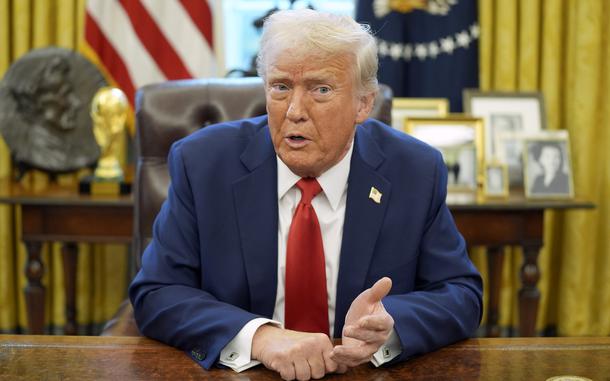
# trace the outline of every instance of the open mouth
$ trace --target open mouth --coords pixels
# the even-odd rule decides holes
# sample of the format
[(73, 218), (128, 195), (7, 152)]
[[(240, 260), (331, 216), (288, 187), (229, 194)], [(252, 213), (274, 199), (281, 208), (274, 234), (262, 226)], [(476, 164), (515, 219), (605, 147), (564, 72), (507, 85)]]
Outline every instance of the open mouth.
[(302, 135), (295, 134), (293, 135), (286, 135), (285, 140), (286, 144), (294, 149), (300, 149), (306, 146), (310, 141), (308, 138)]

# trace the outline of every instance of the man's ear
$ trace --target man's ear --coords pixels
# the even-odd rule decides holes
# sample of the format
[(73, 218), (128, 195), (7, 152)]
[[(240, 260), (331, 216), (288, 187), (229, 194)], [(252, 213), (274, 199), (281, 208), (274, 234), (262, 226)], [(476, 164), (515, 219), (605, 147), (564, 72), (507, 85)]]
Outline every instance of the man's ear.
[(365, 121), (369, 116), (372, 110), (377, 92), (371, 92), (366, 94), (359, 96), (358, 103), (358, 108), (356, 118), (356, 124), (359, 124)]

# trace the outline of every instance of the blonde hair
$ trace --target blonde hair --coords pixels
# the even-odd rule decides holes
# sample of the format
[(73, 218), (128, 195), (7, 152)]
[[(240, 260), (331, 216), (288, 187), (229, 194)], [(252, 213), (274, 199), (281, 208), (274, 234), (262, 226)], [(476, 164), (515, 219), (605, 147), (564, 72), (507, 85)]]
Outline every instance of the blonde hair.
[(328, 56), (345, 54), (352, 55), (355, 59), (355, 74), (356, 84), (360, 93), (367, 93), (376, 92), (378, 88), (377, 75), (378, 64), (376, 43), (368, 25), (357, 24), (351, 17), (319, 12), (309, 9), (301, 9), (297, 10), (287, 10), (276, 12), (266, 19), (261, 40), (261, 46), (257, 59), (257, 70), (260, 77), (265, 78), (268, 58), (271, 49), (290, 49), (298, 54), (311, 55), (321, 54)]

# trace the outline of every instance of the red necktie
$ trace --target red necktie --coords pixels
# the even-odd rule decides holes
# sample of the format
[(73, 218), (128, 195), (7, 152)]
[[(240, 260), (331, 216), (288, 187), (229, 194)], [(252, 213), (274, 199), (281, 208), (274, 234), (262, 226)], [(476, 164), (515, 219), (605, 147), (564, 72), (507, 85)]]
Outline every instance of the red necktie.
[(328, 310), (326, 280), (324, 251), (320, 227), (315, 211), (311, 204), (311, 200), (321, 191), (321, 187), (315, 178), (303, 178), (297, 182), (297, 186), (301, 191), (301, 199), (294, 213), (288, 237), (286, 259), (285, 315), (285, 328), (305, 332), (317, 332), (329, 334)]

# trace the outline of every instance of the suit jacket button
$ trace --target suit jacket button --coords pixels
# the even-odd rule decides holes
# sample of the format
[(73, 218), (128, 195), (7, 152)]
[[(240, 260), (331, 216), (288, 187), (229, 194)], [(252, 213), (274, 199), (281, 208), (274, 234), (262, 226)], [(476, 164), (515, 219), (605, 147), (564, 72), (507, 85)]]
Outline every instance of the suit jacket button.
[(196, 348), (191, 351), (191, 354), (196, 360), (201, 361), (205, 359), (206, 356), (207, 355), (198, 348)]

